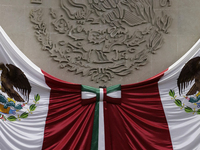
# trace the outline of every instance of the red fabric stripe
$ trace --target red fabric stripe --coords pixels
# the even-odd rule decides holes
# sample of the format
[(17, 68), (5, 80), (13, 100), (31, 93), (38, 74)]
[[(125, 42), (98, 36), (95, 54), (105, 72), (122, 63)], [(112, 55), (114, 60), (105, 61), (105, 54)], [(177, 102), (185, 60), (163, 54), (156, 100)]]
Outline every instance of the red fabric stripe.
[(50, 97), (49, 109), (46, 121), (45, 129), (44, 134), (43, 149), (48, 150), (52, 149), (56, 150), (62, 150), (60, 149), (67, 150), (89, 150), (91, 145), (92, 132), (93, 124), (94, 113), (95, 103), (83, 106), (82, 107), (81, 100), (81, 85), (68, 83), (60, 80), (56, 78), (49, 75), (43, 71), (46, 81), (47, 85), (51, 88)]
[(106, 88), (103, 88), (103, 92), (104, 96), (103, 94), (103, 99), (104, 101), (107, 96), (107, 92)]
[(168, 125), (166, 120), (165, 115), (160, 98), (158, 87), (158, 81), (163, 75), (166, 70), (165, 71), (149, 79), (139, 83), (127, 85), (123, 85), (121, 88), (122, 92), (122, 100), (121, 105), (119, 105), (108, 103), (104, 105), (105, 116), (106, 144), (106, 150), (156, 150), (154, 149), (161, 150), (172, 150), (172, 145)]
[[(172, 148), (167, 122), (165, 116), (160, 99), (157, 83), (162, 76), (164, 72), (156, 76), (140, 83), (122, 86), (122, 100), (120, 105), (104, 102), (105, 129), (106, 135), (105, 134), (106, 150), (133, 150), (146, 149), (171, 150)], [(49, 110), (46, 122), (44, 137), (43, 149), (78, 149), (89, 150), (91, 143), (94, 113), (95, 104), (81, 105), (81, 85), (67, 83), (54, 78), (44, 72), (47, 84), (52, 88), (50, 98)]]

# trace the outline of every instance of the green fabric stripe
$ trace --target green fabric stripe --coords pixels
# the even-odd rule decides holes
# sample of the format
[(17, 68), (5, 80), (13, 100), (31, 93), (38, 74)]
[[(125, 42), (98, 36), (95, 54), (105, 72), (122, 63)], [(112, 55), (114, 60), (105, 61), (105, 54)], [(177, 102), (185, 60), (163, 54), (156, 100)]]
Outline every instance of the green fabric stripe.
[[(82, 91), (93, 92), (91, 93), (96, 93), (96, 102), (95, 106), (94, 119), (93, 126), (92, 137), (91, 146), (91, 150), (98, 150), (98, 140), (99, 134), (98, 136), (99, 132), (99, 108), (100, 94), (100, 90), (99, 88), (95, 88), (88, 86), (82, 85)], [(107, 88), (107, 93), (110, 93), (116, 91), (120, 91), (121, 89), (121, 85), (119, 84), (117, 85), (115, 85)]]
[(96, 102), (95, 107), (95, 112), (94, 117), (93, 128), (92, 137), (91, 146), (91, 150), (98, 150), (98, 139), (99, 125), (99, 102)]
[(93, 125), (92, 139), (91, 146), (91, 150), (98, 150), (98, 141), (99, 125), (99, 106), (100, 94), (100, 90), (98, 89), (96, 89), (96, 92), (95, 92), (97, 96), (96, 97), (96, 101), (97, 99), (95, 106), (94, 122)]
[(97, 93), (97, 92), (99, 89), (88, 86), (84, 85), (82, 85), (81, 90), (84, 91), (95, 93)]
[(107, 88), (107, 93), (110, 93), (116, 91), (120, 91), (121, 89), (121, 85), (119, 84), (117, 85), (115, 85)]

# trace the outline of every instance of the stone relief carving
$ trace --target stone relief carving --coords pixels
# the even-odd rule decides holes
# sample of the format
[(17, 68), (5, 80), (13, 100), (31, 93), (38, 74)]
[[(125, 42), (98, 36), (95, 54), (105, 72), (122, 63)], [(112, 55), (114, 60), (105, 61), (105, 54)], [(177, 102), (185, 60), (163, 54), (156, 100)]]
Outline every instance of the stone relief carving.
[(170, 7), (171, 5), (171, 0), (160, 0), (160, 6), (163, 7), (167, 6)]
[[(47, 23), (46, 25), (43, 18), (44, 14), (42, 8), (37, 8), (30, 11), (30, 20), (33, 25), (37, 39), (41, 44), (43, 50), (49, 51), (51, 57), (60, 64), (60, 68), (66, 68), (70, 71), (76, 74), (82, 74), (82, 76), (91, 76), (91, 80), (97, 82), (106, 82), (112, 80), (112, 78), (119, 76), (125, 76), (137, 70), (148, 63), (149, 54), (154, 54), (161, 48), (164, 43), (164, 35), (169, 33), (169, 28), (172, 23), (172, 18), (162, 11), (160, 14), (155, 12), (153, 4), (153, 0), (87, 0), (82, 1), (66, 0), (60, 0), (60, 10), (49, 8), (49, 14), (51, 17), (51, 24), (49, 28), (53, 28), (51, 31), (47, 30)], [(160, 0), (160, 4), (163, 8), (166, 2), (169, 6), (170, 0)]]
[(31, 3), (36, 4), (42, 4), (42, 0), (31, 0)]

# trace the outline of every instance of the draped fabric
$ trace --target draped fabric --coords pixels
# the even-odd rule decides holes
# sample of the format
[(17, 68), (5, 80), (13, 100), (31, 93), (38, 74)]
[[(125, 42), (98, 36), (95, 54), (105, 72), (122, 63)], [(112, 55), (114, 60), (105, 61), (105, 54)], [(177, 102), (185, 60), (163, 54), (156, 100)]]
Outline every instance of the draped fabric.
[[(6, 108), (2, 100), (4, 97), (4, 102), (9, 96), (4, 92), (2, 92), (2, 86), (1, 84), (0, 97), (1, 95), (0, 101), (1, 99), (0, 105), (3, 106), (0, 112), (0, 150), (23, 150), (27, 149), (34, 150), (42, 148), (45, 123), (46, 118), (48, 110), (49, 102), (50, 88), (46, 85), (44, 76), (40, 68), (36, 66), (19, 50), (5, 33), (1, 27), (0, 29), (0, 63), (8, 64), (12, 64), (20, 68), (28, 79), (32, 88), (31, 87), (31, 92), (29, 96), (29, 101), (26, 105), (26, 103), (15, 102), (14, 105), (17, 106), (21, 106), (24, 104), (23, 109), (16, 109), (12, 106)], [(36, 109), (32, 108), (30, 112), (30, 106), (34, 103), (35, 99), (34, 97), (38, 94), (40, 101), (38, 97), (36, 100), (39, 100), (35, 106), (37, 107)], [(5, 109), (13, 110), (11, 114), (5, 114)], [(14, 104), (11, 100), (8, 104)], [(14, 116), (13, 112), (17, 113)], [(11, 121), (7, 120), (10, 119)]]
[(168, 68), (168, 70), (164, 75), (159, 81), (158, 86), (159, 84), (159, 91), (164, 110), (165, 114), (167, 120), (171, 138), (173, 149), (178, 150), (196, 150), (200, 149), (200, 145), (199, 141), (200, 135), (200, 124), (199, 119), (200, 121), (200, 116), (198, 112), (199, 110), (199, 102), (191, 102), (190, 98), (191, 99), (198, 99), (199, 92), (191, 96), (186, 96), (186, 94), (192, 86), (194, 82), (194, 81), (191, 82), (188, 87), (184, 90), (182, 94), (179, 94), (179, 91), (177, 85), (177, 80), (179, 76), (180, 72), (185, 64), (186, 63), (193, 58), (200, 56), (200, 40), (198, 40), (194, 46), (181, 58), (178, 61)]
[(92, 104), (83, 106), (81, 102), (81, 86), (73, 84), (65, 83), (43, 72), (45, 75), (46, 81), (49, 87), (51, 87), (51, 91), (49, 109), (48, 114), (46, 120), (46, 124), (44, 134), (44, 138), (43, 149), (72, 149), (83, 150), (90, 149), (91, 142), (92, 136), (92, 132), (94, 113), (94, 105)]
[[(164, 71), (156, 76), (142, 82), (136, 84), (126, 85), (122, 86), (122, 102), (123, 102), (121, 107), (117, 108), (121, 117), (114, 117), (118, 123), (123, 122), (123, 126), (117, 126), (119, 132), (123, 127), (126, 137), (124, 137), (129, 145), (127, 143), (127, 147), (124, 147), (124, 149), (157, 149), (168, 150), (172, 149), (169, 131), (167, 123), (160, 98), (158, 87), (158, 83), (159, 79), (164, 75)], [(111, 125), (110, 131), (111, 133), (115, 132)], [(110, 105), (110, 110), (114, 109)], [(113, 148), (117, 150), (117, 147)]]
[[(197, 93), (192, 96), (186, 96), (187, 91), (191, 88), (193, 81), (180, 95), (177, 86), (177, 80), (183, 66), (191, 59), (200, 55), (200, 40), (181, 58), (174, 64), (167, 69), (157, 75), (139, 83), (124, 85), (115, 85), (105, 88), (95, 88), (83, 85), (66, 82), (58, 79), (46, 73), (31, 62), (14, 44), (0, 27), (0, 64), (12, 64), (22, 71), (30, 83), (31, 89), (28, 100), (21, 95), (25, 101), (19, 102), (4, 90), (5, 86), (1, 77), (0, 102), (0, 150), (39, 150), (41, 149), (50, 150), (54, 149), (59, 150), (146, 150), (183, 150), (200, 149), (199, 139), (200, 115), (198, 97), (200, 93)], [(0, 73), (2, 77), (5, 72), (3, 69)], [(19, 90), (15, 89), (20, 94)]]

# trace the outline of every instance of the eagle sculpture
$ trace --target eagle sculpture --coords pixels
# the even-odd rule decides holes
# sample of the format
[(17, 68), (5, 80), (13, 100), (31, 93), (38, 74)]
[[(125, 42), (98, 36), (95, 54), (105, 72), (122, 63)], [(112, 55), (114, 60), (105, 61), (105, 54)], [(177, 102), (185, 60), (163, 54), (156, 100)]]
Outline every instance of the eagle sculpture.
[(153, 7), (153, 1), (151, 0), (88, 0), (89, 3), (91, 8), (100, 18), (100, 19), (103, 23), (107, 23), (112, 26), (119, 27), (121, 26), (122, 22), (123, 22), (133, 27), (141, 24), (146, 23), (149, 21), (147, 18), (149, 12), (152, 15), (151, 18), (153, 17), (154, 13), (152, 9)]
[[(113, 27), (119, 27), (122, 25), (122, 21), (130, 26), (136, 26), (148, 22), (148, 18), (146, 18), (150, 12), (152, 16), (153, 15), (154, 15), (152, 11), (153, 5), (153, 1), (151, 0), (99, 0), (87, 0), (90, 7), (91, 11), (89, 11), (89, 8), (84, 4), (79, 2), (79, 3), (74, 0), (60, 0), (60, 3), (62, 8), (66, 13), (69, 18), (74, 20), (74, 19), (78, 20), (87, 19), (91, 20), (91, 19), (95, 22), (92, 23), (98, 23), (97, 19), (98, 20), (101, 20), (104, 24), (108, 24)], [(88, 12), (94, 12), (97, 16), (96, 15), (97, 18), (90, 18), (90, 14), (92, 14)], [(69, 7), (74, 7), (74, 11), (70, 11)]]
[(0, 63), (0, 70), (2, 70), (1, 77), (1, 88), (2, 92), (8, 93), (6, 94), (11, 98), (12, 98), (16, 101), (21, 102), (25, 102), (23, 98), (19, 95), (17, 91), (18, 91), (23, 95), (25, 96), (27, 101), (29, 101), (29, 95), (31, 91), (31, 87), (29, 82), (24, 73), (17, 67), (11, 64), (7, 64), (5, 65), (2, 63)]
[(187, 93), (186, 96), (191, 95), (196, 94), (197, 91), (200, 91), (200, 57), (196, 57), (192, 59), (187, 62), (181, 71), (181, 72), (178, 78), (177, 83), (179, 90), (179, 94), (181, 94), (183, 89), (185, 89), (194, 79), (195, 83), (194, 84)]

